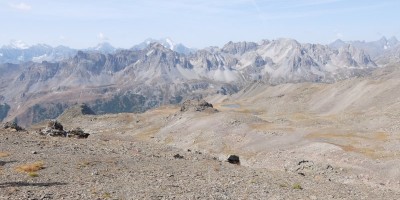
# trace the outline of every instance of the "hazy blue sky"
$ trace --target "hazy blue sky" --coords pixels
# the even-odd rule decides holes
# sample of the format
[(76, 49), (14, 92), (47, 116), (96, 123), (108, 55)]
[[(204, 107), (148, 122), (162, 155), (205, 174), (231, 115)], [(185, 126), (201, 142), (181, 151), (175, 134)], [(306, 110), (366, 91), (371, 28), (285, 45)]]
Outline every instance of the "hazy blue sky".
[(29, 44), (44, 43), (52, 45), (65, 45), (77, 48), (93, 46), (103, 41), (107, 41), (117, 47), (130, 47), (148, 38), (156, 38), (171, 37), (174, 41), (183, 43), (188, 46), (200, 48), (213, 45), (221, 46), (229, 41), (259, 41), (263, 39), (274, 39), (282, 37), (294, 38), (301, 42), (322, 43), (329, 43), (339, 38), (345, 40), (376, 40), (384, 36), (395, 36), (400, 39), (400, 0), (248, 0), (79, 0), (26, 0), (22, 1), (8, 0), (0, 0), (0, 46), (7, 44), (12, 40), (21, 40)]

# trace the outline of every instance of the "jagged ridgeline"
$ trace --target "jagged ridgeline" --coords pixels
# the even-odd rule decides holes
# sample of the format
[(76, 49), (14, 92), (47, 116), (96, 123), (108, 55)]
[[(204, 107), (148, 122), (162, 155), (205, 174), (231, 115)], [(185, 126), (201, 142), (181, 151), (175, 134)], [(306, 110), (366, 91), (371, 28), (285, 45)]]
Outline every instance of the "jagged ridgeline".
[(58, 117), (68, 106), (67, 104), (59, 103), (46, 103), (44, 104), (35, 104), (33, 107), (29, 108), (27, 114), (29, 115), (27, 116), (31, 121), (33, 123), (37, 123), (43, 121), (47, 119), (54, 119)]

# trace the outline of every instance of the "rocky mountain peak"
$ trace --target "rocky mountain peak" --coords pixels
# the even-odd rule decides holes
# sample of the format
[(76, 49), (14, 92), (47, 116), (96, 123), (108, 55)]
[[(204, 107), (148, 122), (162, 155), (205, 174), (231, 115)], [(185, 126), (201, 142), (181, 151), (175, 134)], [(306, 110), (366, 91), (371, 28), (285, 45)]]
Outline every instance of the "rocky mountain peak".
[(189, 48), (184, 45), (180, 43), (175, 43), (171, 38), (167, 38), (157, 39), (148, 38), (143, 42), (132, 47), (131, 49), (134, 50), (141, 50), (145, 49), (154, 43), (156, 43), (160, 44), (166, 48), (171, 50), (174, 51), (178, 52), (178, 53), (187, 55), (196, 51), (195, 49)]
[(387, 38), (384, 36), (382, 36), (379, 40), (380, 42), (385, 43), (387, 42)]
[(278, 39), (273, 41), (273, 43), (281, 45), (286, 47), (287, 46), (298, 47), (302, 45), (297, 41), (297, 40), (289, 38), (280, 38)]
[(399, 42), (396, 37), (392, 37), (388, 39), (384, 36), (383, 37), (376, 41), (372, 41), (368, 42), (364, 41), (339, 41), (337, 40), (328, 46), (334, 49), (338, 49), (348, 44), (350, 44), (359, 49), (361, 49), (365, 51), (365, 53), (369, 55), (373, 59), (377, 60), (379, 56), (380, 57), (383, 57), (384, 54), (396, 47), (399, 43)]
[(329, 45), (330, 47), (334, 49), (338, 49), (346, 45), (346, 42), (340, 39), (338, 39), (336, 40), (330, 44)]
[(156, 42), (151, 42), (153, 43), (150, 43), (147, 49), (152, 50), (152, 49), (157, 50), (165, 51), (172, 50), (166, 47), (160, 43)]
[(388, 39), (388, 42), (392, 44), (396, 44), (396, 46), (399, 42), (398, 39), (394, 36), (392, 36), (392, 37)]
[(111, 45), (111, 44), (107, 42), (103, 42), (101, 43), (100, 43), (94, 47), (87, 49), (90, 51), (95, 51), (103, 53), (114, 53), (116, 50), (116, 48)]
[(241, 55), (249, 51), (254, 50), (258, 47), (258, 44), (253, 42), (239, 42), (235, 43), (231, 41), (224, 45), (224, 46), (222, 49), (223, 52), (233, 54), (239, 54)]

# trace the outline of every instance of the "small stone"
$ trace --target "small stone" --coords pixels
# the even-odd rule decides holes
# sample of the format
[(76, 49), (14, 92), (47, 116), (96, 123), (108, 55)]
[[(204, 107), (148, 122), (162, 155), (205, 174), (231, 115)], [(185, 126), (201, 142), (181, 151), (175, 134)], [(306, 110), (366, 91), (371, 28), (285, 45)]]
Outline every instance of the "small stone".
[(33, 154), (37, 154), (37, 152), (35, 151), (30, 152)]
[(240, 165), (240, 161), (239, 156), (235, 155), (230, 155), (227, 161), (232, 164), (235, 164)]

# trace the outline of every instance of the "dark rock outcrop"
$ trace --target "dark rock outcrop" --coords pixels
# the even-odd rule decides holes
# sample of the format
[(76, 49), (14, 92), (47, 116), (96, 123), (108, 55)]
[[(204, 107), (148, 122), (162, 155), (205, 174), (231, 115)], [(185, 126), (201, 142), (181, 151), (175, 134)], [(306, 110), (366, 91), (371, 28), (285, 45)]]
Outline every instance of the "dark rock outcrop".
[(71, 131), (66, 131), (61, 123), (55, 120), (50, 120), (45, 128), (40, 130), (39, 133), (39, 134), (48, 136), (57, 137), (63, 137), (82, 138), (86, 138), (90, 135), (89, 133), (85, 133), (81, 128), (72, 129)]
[(173, 157), (176, 159), (183, 159), (185, 157), (179, 154), (175, 154)]
[(218, 110), (213, 108), (213, 106), (212, 104), (207, 102), (204, 100), (186, 100), (181, 106), (180, 112), (191, 111), (200, 111), (198, 112), (205, 111), (210, 111), (217, 112)]
[(67, 132), (67, 137), (77, 138), (79, 139), (84, 138), (88, 138), (89, 134), (90, 135), (89, 133), (85, 133), (82, 129), (78, 127), (79, 128), (72, 129), (71, 131)]
[(63, 130), (63, 126), (58, 121), (54, 121), (52, 120), (47, 123), (47, 127), (53, 129), (62, 131)]
[(55, 120), (50, 120), (45, 128), (40, 130), (39, 133), (39, 134), (48, 136), (59, 137), (66, 137), (68, 132), (64, 131), (62, 124)]
[(3, 128), (6, 129), (12, 130), (15, 131), (23, 131), (25, 130), (21, 127), (15, 122), (7, 122), (3, 124)]

